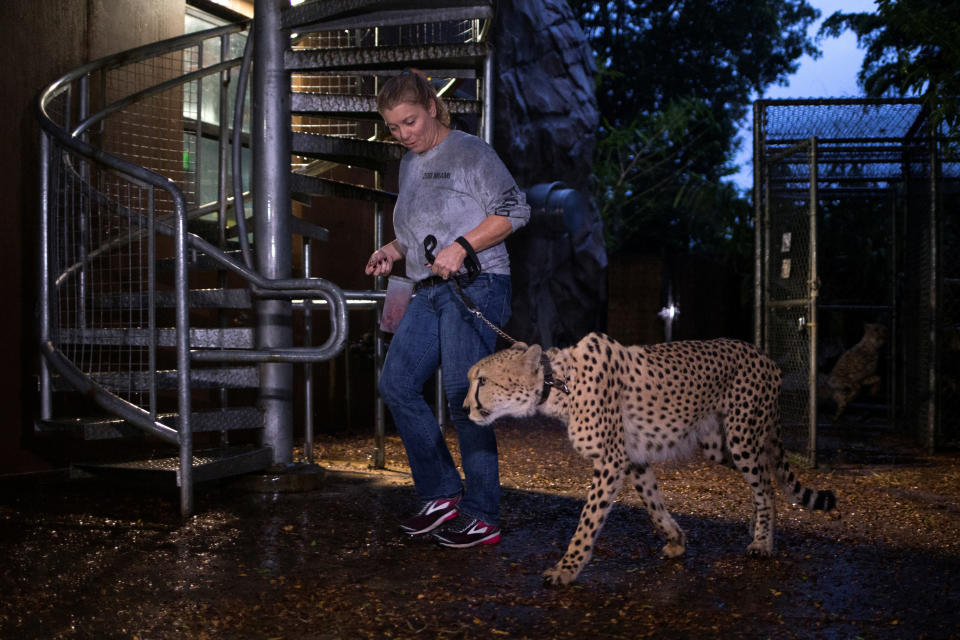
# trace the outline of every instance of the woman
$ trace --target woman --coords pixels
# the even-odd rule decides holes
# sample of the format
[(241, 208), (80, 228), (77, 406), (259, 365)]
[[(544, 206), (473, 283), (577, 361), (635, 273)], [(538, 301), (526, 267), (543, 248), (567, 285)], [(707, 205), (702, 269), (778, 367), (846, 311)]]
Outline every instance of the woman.
[[(412, 537), (430, 532), (444, 546), (468, 547), (499, 542), (499, 471), (494, 430), (473, 424), (462, 409), (469, 367), (495, 349), (496, 333), (468, 311), (451, 279), (455, 278), (469, 299), (489, 321), (500, 327), (509, 319), (511, 294), (509, 260), (503, 240), (529, 219), (529, 207), (511, 175), (491, 147), (477, 137), (451, 129), (449, 113), (426, 78), (417, 70), (408, 70), (386, 82), (377, 98), (377, 108), (392, 136), (409, 150), (400, 163), (398, 197), (394, 210), (395, 239), (371, 254), (364, 272), (376, 276), (389, 275), (396, 261), (405, 260), (407, 276), (417, 282), (416, 293), (394, 335), (380, 376), (379, 391), (390, 410), (405, 447), (417, 491), (424, 505), (400, 527)], [(465, 482), (461, 478), (435, 417), (423, 396), (423, 386), (440, 365), (451, 418), (458, 435)], [(468, 282), (463, 264), (472, 253), (480, 265), (480, 274)]]

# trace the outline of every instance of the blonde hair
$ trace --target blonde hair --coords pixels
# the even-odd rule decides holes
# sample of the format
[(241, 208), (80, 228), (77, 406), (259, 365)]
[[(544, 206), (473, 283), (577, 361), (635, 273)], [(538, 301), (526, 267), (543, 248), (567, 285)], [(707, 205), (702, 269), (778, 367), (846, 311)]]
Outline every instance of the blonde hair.
[(445, 126), (450, 126), (451, 118), (448, 109), (430, 82), (419, 70), (412, 68), (407, 68), (400, 74), (392, 77), (386, 81), (377, 96), (377, 109), (381, 114), (386, 110), (391, 109), (402, 103), (419, 104), (429, 111), (431, 101), (435, 102), (437, 112), (436, 119)]

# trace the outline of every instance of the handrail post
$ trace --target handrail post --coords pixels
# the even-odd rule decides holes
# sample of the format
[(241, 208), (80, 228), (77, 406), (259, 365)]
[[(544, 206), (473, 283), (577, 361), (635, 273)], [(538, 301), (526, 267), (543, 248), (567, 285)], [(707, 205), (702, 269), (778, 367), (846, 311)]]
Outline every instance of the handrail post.
[[(39, 301), (40, 320), (39, 327), (41, 344), (45, 344), (51, 341), (52, 312), (51, 307), (51, 268), (52, 250), (50, 246), (51, 213), (50, 208), (51, 187), (50, 180), (51, 147), (52, 143), (49, 135), (41, 130), (40, 139), (40, 218), (39, 222), (40, 244), (40, 266)], [(49, 420), (52, 416), (52, 384), (50, 368), (45, 358), (40, 358), (40, 416), (42, 420)]]
[(192, 514), (194, 505), (193, 496), (193, 468), (192, 413), (190, 373), (189, 314), (188, 302), (187, 245), (187, 220), (185, 203), (181, 194), (177, 193), (174, 198), (174, 204), (176, 217), (175, 246), (176, 327), (178, 395), (180, 468), (180, 496), (181, 516), (185, 518)]
[[(289, 177), (290, 173), (290, 88), (283, 60), (287, 35), (281, 24), (281, 2), (277, 0), (255, 0), (254, 40), (258, 58), (253, 70), (252, 123), (253, 157), (253, 202), (254, 208), (257, 270), (266, 279), (289, 279), (291, 270), (290, 205)], [(293, 365), (288, 363), (267, 362), (260, 365), (261, 378), (259, 403), (264, 415), (264, 445), (273, 449), (273, 464), (292, 463), (293, 432), (292, 413)], [(260, 300), (256, 303), (257, 323), (257, 346), (261, 349), (292, 347), (292, 304), (285, 300)]]
[[(314, 363), (309, 362), (304, 364), (304, 457), (308, 463), (312, 463), (314, 458), (314, 368)], [(309, 298), (305, 298), (303, 315), (304, 329), (304, 343), (307, 347), (312, 346), (313, 329), (312, 302)], [(310, 239), (304, 237), (302, 246), (303, 256), (303, 270), (305, 279), (311, 277), (312, 243)]]

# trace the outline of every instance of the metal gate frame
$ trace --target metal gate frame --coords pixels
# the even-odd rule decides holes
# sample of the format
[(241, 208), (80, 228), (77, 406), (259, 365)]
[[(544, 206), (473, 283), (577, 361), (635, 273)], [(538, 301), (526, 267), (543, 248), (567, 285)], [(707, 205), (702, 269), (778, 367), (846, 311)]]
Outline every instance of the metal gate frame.
[[(806, 439), (800, 438), (798, 448), (805, 462), (811, 466), (816, 466), (817, 436), (816, 386), (817, 322), (817, 304), (819, 281), (817, 270), (817, 138), (812, 137), (766, 159), (762, 176), (763, 198), (756, 201), (763, 203), (762, 223), (756, 226), (758, 272), (757, 285), (759, 289), (757, 313), (762, 314), (755, 326), (757, 343), (780, 365), (784, 380), (784, 388), (781, 400), (781, 422), (787, 436), (791, 427), (806, 428)], [(771, 184), (771, 166), (781, 162), (796, 164), (805, 155), (809, 173), (809, 187), (805, 211), (805, 221), (798, 215), (798, 226), (774, 236), (771, 207), (774, 200)], [(780, 339), (769, 329), (777, 321), (776, 316), (784, 313), (792, 317), (797, 339), (789, 342)], [(779, 263), (774, 263), (773, 255), (780, 255)], [(793, 262), (799, 254), (801, 261)], [(797, 211), (803, 213), (803, 208), (798, 206)], [(773, 243), (779, 243), (778, 251)]]
[[(759, 100), (754, 103), (754, 162), (755, 280), (754, 341), (779, 362), (784, 374), (784, 424), (804, 425), (801, 447), (786, 445), (815, 465), (817, 444), (816, 406), (819, 387), (823, 386), (825, 375), (817, 372), (818, 342), (829, 351), (825, 310), (885, 311), (889, 320), (886, 374), (890, 427), (913, 438), (929, 452), (960, 444), (960, 431), (949, 421), (947, 408), (960, 402), (960, 305), (960, 254), (946, 249), (960, 242), (956, 204), (960, 199), (960, 162), (954, 161), (960, 138), (932, 118), (929, 106), (917, 98), (813, 98), (809, 99)], [(817, 224), (838, 199), (882, 194), (891, 196), (890, 299), (866, 304), (817, 304), (833, 287), (824, 287), (818, 277), (825, 267), (817, 262)], [(787, 198), (796, 208), (808, 192), (802, 206), (808, 218), (804, 227), (811, 235), (810, 255), (802, 259), (807, 285), (784, 296), (777, 270), (788, 256), (778, 254), (777, 207)], [(785, 330), (784, 311), (791, 315), (791, 351), (777, 344), (776, 332)], [(795, 235), (790, 249), (796, 254), (803, 241)], [(803, 396), (789, 397), (799, 386), (808, 390)], [(794, 255), (790, 268), (794, 271), (801, 266)]]

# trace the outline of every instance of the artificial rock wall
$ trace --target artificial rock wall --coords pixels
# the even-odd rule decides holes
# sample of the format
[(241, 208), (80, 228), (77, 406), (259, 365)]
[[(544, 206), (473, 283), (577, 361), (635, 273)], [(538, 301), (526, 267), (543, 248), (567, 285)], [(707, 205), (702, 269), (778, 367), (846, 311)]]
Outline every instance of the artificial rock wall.
[(607, 299), (607, 261), (599, 212), (590, 195), (591, 164), (600, 117), (594, 93), (595, 62), (584, 33), (565, 0), (504, 0), (499, 3), (494, 28), (496, 92), (494, 122), (494, 146), (533, 204), (531, 222), (508, 240), (513, 276), (513, 316), (506, 331), (517, 339), (547, 347), (571, 345), (590, 330), (605, 330)]

